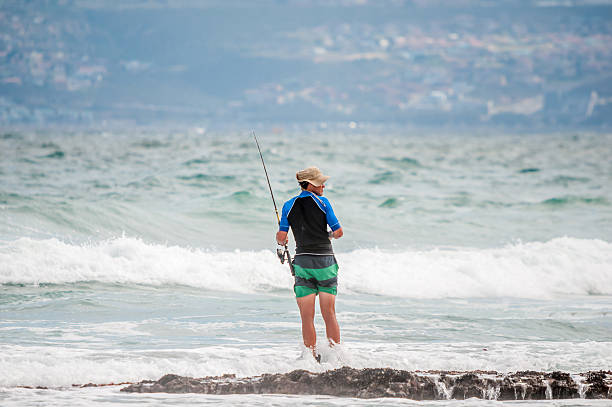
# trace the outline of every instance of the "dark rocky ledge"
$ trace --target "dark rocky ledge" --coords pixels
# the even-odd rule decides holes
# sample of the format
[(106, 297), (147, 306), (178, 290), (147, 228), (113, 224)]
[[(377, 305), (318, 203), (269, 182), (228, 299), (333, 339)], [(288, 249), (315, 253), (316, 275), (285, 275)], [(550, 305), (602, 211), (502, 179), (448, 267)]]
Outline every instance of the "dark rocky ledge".
[(269, 394), (324, 395), (364, 398), (390, 397), (423, 400), (480, 398), (502, 400), (528, 400), (577, 398), (600, 399), (612, 399), (612, 371), (594, 371), (572, 375), (562, 372), (551, 373), (531, 371), (526, 371), (504, 374), (493, 371), (456, 372), (444, 371), (420, 371), (412, 372), (387, 368), (369, 368), (360, 370), (346, 367), (321, 373), (298, 370), (283, 374), (265, 374), (261, 376), (245, 378), (236, 378), (233, 374), (216, 377), (192, 378), (169, 374), (156, 381), (145, 381), (125, 387), (120, 391), (147, 393), (161, 392), (174, 393), (197, 393), (223, 395), (232, 394)]

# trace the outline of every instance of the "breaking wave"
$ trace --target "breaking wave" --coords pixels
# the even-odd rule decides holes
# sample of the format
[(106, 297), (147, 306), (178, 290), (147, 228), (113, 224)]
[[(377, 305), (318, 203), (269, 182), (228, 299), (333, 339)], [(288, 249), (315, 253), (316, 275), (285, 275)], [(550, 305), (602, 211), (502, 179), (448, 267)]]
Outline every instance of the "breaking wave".
[[(494, 297), (547, 298), (560, 294), (581, 295), (612, 295), (612, 244), (601, 240), (562, 237), (545, 242), (518, 243), (495, 249), (478, 249), (464, 248), (393, 252), (371, 249), (363, 249), (337, 255), (340, 266), (340, 292), (351, 294), (361, 293), (413, 298)], [(142, 285), (185, 285), (213, 290), (252, 293), (285, 290), (293, 285), (287, 265), (281, 265), (272, 251), (245, 251), (219, 252), (149, 243), (134, 238), (122, 237), (96, 243), (72, 244), (55, 239), (39, 240), (24, 238), (0, 244), (0, 284), (65, 284), (89, 281)]]

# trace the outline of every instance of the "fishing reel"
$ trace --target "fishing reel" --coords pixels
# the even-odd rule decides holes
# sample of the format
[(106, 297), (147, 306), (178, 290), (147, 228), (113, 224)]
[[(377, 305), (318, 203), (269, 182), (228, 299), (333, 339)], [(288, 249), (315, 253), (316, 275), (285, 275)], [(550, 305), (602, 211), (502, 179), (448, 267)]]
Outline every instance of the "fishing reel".
[(286, 259), (286, 254), (287, 250), (285, 246), (281, 245), (277, 245), (276, 253), (280, 260), (281, 264), (285, 264), (284, 263)]

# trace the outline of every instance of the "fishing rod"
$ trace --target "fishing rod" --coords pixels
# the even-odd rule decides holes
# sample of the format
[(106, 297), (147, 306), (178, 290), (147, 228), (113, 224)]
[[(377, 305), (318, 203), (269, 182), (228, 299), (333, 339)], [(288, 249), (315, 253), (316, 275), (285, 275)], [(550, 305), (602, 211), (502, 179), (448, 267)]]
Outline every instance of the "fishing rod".
[[(278, 224), (280, 225), (280, 219), (277, 207), (271, 186), (269, 178), (263, 157), (258, 141), (255, 134), (253, 129), (252, 133), (257, 146), (267, 181), (277, 219)], [(283, 250), (277, 248), (277, 254), (280, 260), (281, 264), (284, 264), (285, 259), (287, 259), (292, 275), (295, 275), (294, 269), (290, 253), (287, 245), (285, 242)]]

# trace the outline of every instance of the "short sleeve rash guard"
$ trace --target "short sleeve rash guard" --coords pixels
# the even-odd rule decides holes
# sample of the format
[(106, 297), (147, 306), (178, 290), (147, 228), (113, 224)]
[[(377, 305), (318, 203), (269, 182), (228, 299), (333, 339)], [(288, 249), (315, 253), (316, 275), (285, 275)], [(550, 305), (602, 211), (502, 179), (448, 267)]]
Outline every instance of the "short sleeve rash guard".
[(288, 232), (290, 227), (296, 241), (296, 254), (304, 254), (308, 253), (317, 254), (333, 254), (332, 246), (327, 233), (327, 226), (329, 226), (333, 232), (341, 227), (339, 222), (328, 199), (317, 195), (308, 191), (303, 191), (297, 196), (292, 198), (283, 205), (281, 218), (279, 226), (279, 230)]

